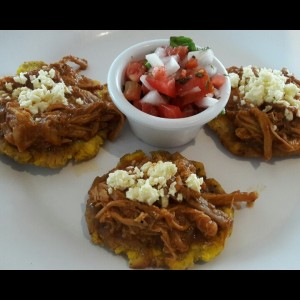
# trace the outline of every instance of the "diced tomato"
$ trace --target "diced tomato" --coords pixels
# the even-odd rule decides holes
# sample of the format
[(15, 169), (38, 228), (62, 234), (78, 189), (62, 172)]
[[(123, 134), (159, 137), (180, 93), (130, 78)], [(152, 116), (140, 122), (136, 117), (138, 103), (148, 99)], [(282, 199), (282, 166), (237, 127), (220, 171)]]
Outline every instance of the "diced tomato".
[(136, 101), (141, 99), (141, 86), (138, 82), (132, 81), (126, 81), (125, 83), (125, 87), (124, 94), (125, 98), (130, 101)]
[(194, 115), (198, 113), (198, 110), (191, 104), (190, 104), (186, 106), (182, 109), (182, 117), (189, 117)]
[(188, 46), (180, 46), (176, 47), (167, 47), (166, 50), (167, 55), (169, 56), (178, 54), (180, 58), (180, 60), (183, 60), (186, 56), (188, 52)]
[(167, 118), (180, 118), (182, 117), (182, 113), (179, 107), (174, 105), (168, 104), (160, 104), (158, 107), (159, 115), (160, 117)]
[[(212, 93), (218, 89), (225, 83), (226, 79), (223, 75), (219, 73), (211, 78), (205, 70), (198, 65), (198, 61), (193, 55), (188, 61), (187, 57), (188, 51), (188, 46), (184, 46), (172, 47), (170, 46), (165, 48), (164, 55), (171, 56), (176, 55), (179, 66), (172, 60), (166, 61), (162, 60), (164, 66), (146, 68), (145, 64), (145, 60), (133, 61), (128, 64), (125, 71), (125, 75), (124, 96), (138, 109), (148, 114), (165, 118), (182, 118), (195, 115), (207, 108), (206, 100), (211, 98), (203, 99), (206, 95)], [(140, 79), (143, 74), (142, 81)]]
[(158, 80), (153, 77), (148, 75), (146, 78), (146, 79), (153, 89), (155, 89), (159, 92), (170, 97), (175, 97), (176, 95), (175, 79), (166, 77), (164, 80)]
[(181, 99), (181, 107), (184, 107), (189, 104), (193, 103), (202, 99), (202, 98), (206, 95), (202, 93), (204, 92), (198, 92), (196, 93), (188, 94), (182, 97), (180, 97)]
[(193, 88), (198, 87), (202, 90), (207, 90), (207, 93), (211, 92), (212, 84), (211, 86), (210, 78), (205, 69), (200, 68), (202, 69), (196, 70), (190, 70), (187, 74), (185, 78), (180, 78), (176, 83), (176, 90), (178, 95), (181, 96), (192, 90)]
[(141, 89), (142, 90), (142, 94), (145, 95), (149, 92), (149, 90), (143, 83)]
[(153, 105), (148, 103), (141, 103), (142, 108), (141, 110), (146, 113), (154, 116), (159, 116), (159, 114), (156, 106)]
[[(183, 107), (198, 100), (202, 98), (207, 94), (213, 92), (213, 86), (209, 76), (204, 69), (194, 70), (188, 72), (186, 78), (179, 79), (176, 83), (176, 91), (181, 101), (176, 100), (180, 102), (179, 106)], [(197, 87), (200, 87), (200, 91), (196, 92), (191, 91)]]
[(142, 75), (145, 74), (146, 70), (147, 70), (143, 62), (137, 61), (133, 61), (129, 63), (126, 69), (125, 76), (126, 74), (126, 80), (134, 81), (135, 82), (139, 82)]
[(140, 100), (136, 101), (134, 101), (133, 104), (137, 109), (142, 110), (142, 104)]
[(164, 67), (155, 67), (154, 69), (153, 67), (152, 73), (152, 77), (153, 75), (154, 79), (159, 80), (166, 80), (167, 78), (166, 68)]
[(187, 75), (187, 70), (185, 69), (179, 69), (175, 77), (176, 79), (185, 78)]
[(214, 87), (218, 89), (222, 87), (225, 82), (225, 80), (226, 80), (224, 75), (221, 74), (217, 74), (211, 78), (212, 83)]
[(196, 58), (194, 57), (193, 57), (189, 60), (188, 61), (185, 66), (187, 69), (193, 69), (197, 67), (198, 66), (198, 62)]

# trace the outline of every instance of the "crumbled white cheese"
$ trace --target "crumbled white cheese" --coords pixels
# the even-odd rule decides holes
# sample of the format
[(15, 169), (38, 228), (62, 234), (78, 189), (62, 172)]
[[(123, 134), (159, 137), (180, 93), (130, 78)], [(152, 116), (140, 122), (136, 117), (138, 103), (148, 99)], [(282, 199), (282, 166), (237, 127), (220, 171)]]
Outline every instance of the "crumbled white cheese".
[(169, 202), (169, 200), (167, 196), (163, 196), (161, 199), (161, 205), (164, 209), (165, 208), (168, 206)]
[[(36, 89), (41, 87), (43, 85), (47, 87), (48, 88), (52, 88), (55, 84), (55, 83), (52, 79), (48, 71), (40, 70), (39, 69), (38, 75), (39, 73), (38, 77), (34, 76), (36, 75), (30, 76), (31, 83), (32, 83), (34, 88)], [(51, 70), (53, 70), (52, 68)]]
[(76, 101), (77, 104), (83, 105), (84, 103), (82, 99), (81, 98), (77, 98)]
[(172, 182), (174, 183), (170, 183), (172, 184), (170, 185), (168, 194), (172, 196), (175, 196), (176, 192), (177, 192), (176, 187), (176, 182)]
[(107, 184), (111, 187), (115, 189), (118, 189), (123, 191), (128, 188), (134, 185), (135, 183), (135, 181), (132, 175), (129, 175), (127, 171), (123, 170), (117, 170), (112, 173), (110, 173), (107, 179)]
[(55, 70), (53, 68), (49, 70), (50, 79), (51, 77), (53, 79), (55, 76)]
[(166, 186), (166, 181), (170, 179), (176, 174), (177, 170), (177, 169), (176, 165), (171, 162), (165, 162), (159, 161), (159, 162), (151, 164), (147, 170), (147, 175), (149, 176), (149, 180), (152, 186), (153, 185), (158, 185), (159, 188)]
[(50, 91), (43, 85), (39, 88), (32, 90), (26, 87), (22, 87), (19, 93), (18, 98), (19, 103), (21, 107), (28, 108), (32, 114), (36, 114), (39, 112), (43, 112), (52, 104), (60, 103), (64, 105), (68, 105), (68, 101), (65, 97), (65, 87), (64, 83), (56, 83)]
[(183, 199), (183, 195), (180, 193), (179, 193), (176, 199), (177, 199), (178, 202), (181, 202)]
[[(291, 106), (297, 109), (296, 116), (300, 115), (300, 101), (294, 98), (300, 93), (300, 88), (293, 83), (285, 84), (288, 78), (279, 70), (274, 70), (266, 68), (256, 69), (257, 77), (254, 73), (251, 65), (250, 65), (243, 68), (243, 74), (241, 79), (238, 83), (238, 75), (234, 73), (230, 73), (229, 76), (231, 79), (232, 87), (239, 87), (239, 92), (243, 95), (243, 99), (241, 99), (241, 104), (244, 105), (246, 99), (251, 105), (259, 106), (265, 103), (274, 103), (283, 105), (287, 107)], [(290, 109), (285, 115), (288, 120), (292, 120)], [(265, 111), (270, 110), (267, 105)]]
[(7, 91), (12, 91), (13, 89), (12, 83), (10, 81), (9, 83), (5, 83), (5, 88), (6, 86)]
[(290, 102), (293, 101), (295, 96), (299, 93), (299, 89), (296, 85), (292, 83), (289, 83), (285, 85), (284, 90), (285, 95), (284, 99)]
[(163, 177), (167, 180), (171, 179), (171, 177), (175, 175), (177, 171), (177, 169), (176, 165), (171, 162), (164, 162), (160, 161), (151, 165), (150, 165), (147, 171), (147, 175), (150, 177), (159, 178), (159, 177)]
[(151, 205), (158, 200), (159, 200), (159, 191), (155, 188), (150, 185), (149, 180), (146, 180), (145, 184), (144, 184), (140, 187), (136, 186), (134, 187), (130, 187), (126, 193), (126, 197), (131, 200), (136, 200), (140, 202), (146, 203), (149, 205)]
[[(176, 186), (176, 181), (174, 181), (168, 186), (167, 182), (175, 176), (177, 172), (177, 166), (171, 162), (165, 162), (159, 161), (155, 163), (147, 162), (141, 168), (130, 166), (125, 169), (127, 170), (117, 170), (109, 174), (106, 182), (108, 185), (108, 193), (111, 194), (115, 188), (125, 192), (127, 198), (133, 201), (138, 201), (150, 205), (159, 200), (162, 207), (167, 207), (169, 203), (169, 195), (179, 202), (183, 200), (183, 196), (181, 193), (177, 193)], [(188, 187), (199, 192), (200, 192), (203, 181), (203, 178), (198, 178), (195, 174), (191, 174), (185, 182)]]
[[(55, 70), (50, 68), (49, 72), (44, 70), (39, 70), (38, 76), (32, 75), (30, 76), (30, 80), (34, 88), (33, 90), (27, 87), (21, 87), (16, 89), (12, 92), (12, 96), (18, 99), (20, 106), (29, 109), (32, 114), (36, 114), (40, 112), (44, 112), (51, 104), (62, 104), (66, 106), (68, 105), (68, 101), (64, 94), (70, 94), (70, 90), (63, 81), (56, 83), (51, 79), (55, 77)], [(14, 77), (15, 82), (25, 84), (28, 79), (24, 75), (28, 73), (20, 73), (19, 76)]]
[(238, 74), (234, 73), (229, 73), (229, 75), (228, 73), (231, 84), (232, 88), (237, 88), (239, 84), (240, 79)]
[(27, 74), (27, 72), (23, 73), (22, 71), (18, 76), (16, 76), (13, 78), (16, 83), (25, 84), (27, 81), (27, 77), (26, 79), (25, 74)]
[(288, 121), (292, 121), (293, 119), (293, 114), (291, 110), (290, 112), (290, 110), (286, 108), (284, 112), (285, 117)]
[(263, 109), (263, 112), (270, 112), (268, 111), (272, 110), (272, 106), (268, 105)]
[(193, 173), (186, 179), (186, 183), (189, 188), (195, 191), (200, 192), (201, 190), (201, 186), (203, 183), (203, 178), (201, 177), (202, 178), (197, 177), (197, 175)]

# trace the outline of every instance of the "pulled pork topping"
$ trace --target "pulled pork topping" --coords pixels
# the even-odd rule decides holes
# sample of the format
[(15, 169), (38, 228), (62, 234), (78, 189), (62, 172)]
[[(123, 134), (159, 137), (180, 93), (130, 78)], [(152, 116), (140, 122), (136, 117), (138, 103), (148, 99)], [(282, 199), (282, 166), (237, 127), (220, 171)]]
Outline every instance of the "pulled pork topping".
[[(112, 140), (117, 136), (124, 123), (124, 117), (115, 106), (108, 95), (104, 98), (101, 94), (102, 87), (99, 82), (86, 77), (79, 73), (87, 68), (87, 61), (73, 56), (66, 56), (58, 62), (26, 72), (21, 72), (18, 76), (0, 78), (0, 137), (5, 139), (10, 144), (15, 146), (21, 152), (31, 147), (38, 149), (46, 149), (52, 146), (61, 146), (70, 143), (75, 140), (81, 140), (88, 141), (101, 130), (107, 129), (108, 138)], [(78, 69), (74, 69), (68, 63), (79, 65)]]
[[(123, 157), (117, 168), (102, 176), (96, 178), (89, 192), (89, 198), (87, 206), (87, 218), (91, 228), (97, 232), (109, 245), (119, 244), (119, 238), (126, 239), (128, 244), (133, 243), (135, 248), (137, 244), (163, 247), (164, 252), (176, 258), (180, 253), (186, 253), (193, 241), (214, 238), (220, 230), (228, 230), (232, 227), (233, 219), (223, 210), (225, 206), (230, 209), (234, 203), (245, 202), (249, 204), (254, 202), (258, 196), (256, 192), (246, 193), (238, 191), (227, 194), (215, 180), (206, 178), (202, 164), (190, 161), (178, 153), (171, 154), (167, 153), (154, 152), (151, 160), (140, 151)], [(194, 176), (196, 176), (199, 187), (195, 188), (187, 184)], [(134, 193), (129, 191), (136, 188), (141, 190), (145, 184), (149, 188), (148, 192)], [(153, 188), (156, 192), (151, 191)], [(155, 177), (151, 178), (155, 173)]]

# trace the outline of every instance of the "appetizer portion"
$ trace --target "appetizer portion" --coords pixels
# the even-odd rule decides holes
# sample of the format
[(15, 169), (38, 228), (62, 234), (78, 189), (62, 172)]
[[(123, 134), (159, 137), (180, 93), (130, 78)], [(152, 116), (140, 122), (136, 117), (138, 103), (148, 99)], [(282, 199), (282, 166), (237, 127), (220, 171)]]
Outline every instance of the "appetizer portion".
[(129, 101), (137, 108), (146, 113), (155, 116), (163, 118), (182, 118), (194, 115), (217, 103), (220, 96), (220, 89), (226, 81), (225, 75), (219, 73), (215, 64), (215, 57), (211, 48), (207, 47), (198, 48), (190, 37), (179, 36), (177, 37), (170, 37), (169, 45), (162, 45), (156, 48), (153, 53), (149, 53), (141, 60), (132, 60), (127, 66), (125, 72), (124, 96)]
[[(8, 76), (0, 79), (0, 153), (4, 153), (20, 163), (52, 168), (61, 168), (71, 160), (77, 162), (90, 159), (95, 156), (106, 138), (114, 140), (124, 125), (124, 116), (115, 106), (110, 99), (106, 85), (102, 85), (97, 81), (80, 74), (81, 71), (86, 69), (88, 64), (86, 60), (71, 56), (66, 56), (56, 63), (48, 64), (40, 61), (26, 62), (19, 67), (16, 76)], [(71, 67), (69, 63), (77, 65), (77, 69)]]
[(257, 192), (245, 193), (238, 191), (228, 194), (214, 178), (207, 178), (203, 163), (189, 160), (177, 152), (173, 154), (165, 151), (154, 151), (149, 158), (142, 150), (121, 157), (117, 167), (100, 177), (96, 177), (88, 193), (89, 197), (86, 206), (86, 219), (93, 243), (108, 247), (117, 254), (124, 254), (128, 257), (130, 268), (163, 267), (173, 269), (185, 269), (192, 266), (197, 261), (209, 261), (216, 257), (223, 249), (227, 238), (231, 232), (233, 224), (233, 205), (243, 201), (250, 205), (258, 198)]
[(246, 67), (232, 67), (228, 69), (232, 87), (230, 98), (227, 104), (225, 113), (220, 115), (209, 123), (208, 126), (217, 133), (223, 145), (231, 152), (236, 155), (243, 157), (261, 157), (266, 160), (276, 157), (280, 157), (291, 156), (300, 154), (300, 81), (286, 69), (278, 70), (248, 66)]

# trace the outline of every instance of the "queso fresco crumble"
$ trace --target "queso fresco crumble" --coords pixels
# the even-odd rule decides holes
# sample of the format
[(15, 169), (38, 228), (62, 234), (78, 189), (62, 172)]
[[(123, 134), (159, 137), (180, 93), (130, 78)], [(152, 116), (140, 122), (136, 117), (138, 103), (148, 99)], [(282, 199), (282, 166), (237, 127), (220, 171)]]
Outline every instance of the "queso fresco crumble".
[[(243, 68), (243, 73), (241, 79), (237, 73), (229, 73), (232, 88), (239, 88), (239, 91), (242, 97), (241, 104), (245, 106), (246, 101), (252, 105), (259, 106), (263, 104), (278, 104), (285, 107), (285, 118), (290, 121), (293, 121), (293, 114), (290, 109), (296, 110), (296, 116), (300, 118), (300, 89), (295, 83), (286, 83), (288, 79), (280, 70), (274, 70), (266, 68), (255, 68), (250, 65)], [(267, 112), (273, 108), (270, 105), (266, 105), (264, 111)], [(235, 97), (233, 100), (237, 100)], [(255, 71), (257, 75), (253, 72)]]
[[(34, 89), (30, 89), (29, 87), (25, 86), (17, 88), (12, 92), (12, 96), (17, 99), (21, 107), (28, 108), (33, 115), (39, 113), (46, 111), (50, 104), (62, 104), (66, 106), (68, 105), (68, 101), (65, 95), (67, 94), (71, 94), (72, 90), (71, 85), (70, 87), (66, 86), (63, 80), (57, 83), (52, 80), (55, 76), (55, 71), (53, 68), (48, 71), (42, 70), (38, 71), (38, 76), (34, 75), (30, 75), (28, 80), (27, 72), (21, 73), (13, 78), (14, 82), (25, 85), (29, 79)], [(12, 83), (6, 83), (5, 87), (9, 91), (13, 91)], [(83, 103), (82, 98), (76, 99), (76, 103), (82, 105)]]
[[(175, 176), (177, 172), (177, 168), (175, 164), (171, 162), (166, 162), (158, 161), (157, 163), (147, 162), (140, 169), (137, 167), (127, 167), (127, 170), (117, 170), (109, 174), (107, 181), (109, 194), (113, 193), (113, 189), (118, 189), (126, 192), (126, 198), (130, 200), (137, 201), (151, 205), (157, 201), (161, 201), (161, 207), (167, 207), (169, 202), (169, 195), (173, 196), (179, 202), (183, 201), (183, 196), (181, 193), (177, 193), (176, 186), (176, 181), (174, 181), (168, 185), (167, 182)], [(200, 192), (203, 181), (202, 177), (198, 178), (196, 174), (192, 173), (185, 181), (186, 186), (191, 189)]]

